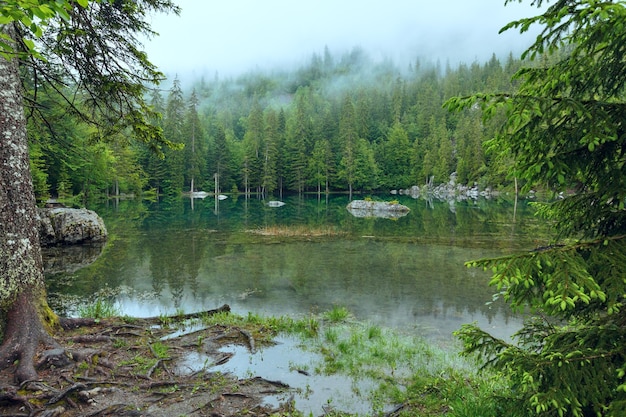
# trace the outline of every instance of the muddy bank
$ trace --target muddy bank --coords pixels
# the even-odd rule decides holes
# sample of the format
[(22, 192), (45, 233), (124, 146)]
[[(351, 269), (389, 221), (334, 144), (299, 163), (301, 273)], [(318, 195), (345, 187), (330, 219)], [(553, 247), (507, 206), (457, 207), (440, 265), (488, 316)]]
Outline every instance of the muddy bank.
[[(223, 416), (247, 414), (261, 416), (291, 412), (290, 387), (280, 381), (272, 381), (257, 377), (241, 378), (212, 370), (214, 365), (227, 362), (230, 358), (219, 349), (226, 344), (237, 344), (253, 350), (257, 344), (271, 343), (271, 334), (262, 334), (263, 329), (257, 329), (255, 334), (237, 327), (220, 325), (205, 326), (190, 332), (175, 330), (168, 321), (177, 318), (81, 320), (55, 336), (67, 352), (40, 352), (38, 367), (41, 381), (32, 381), (20, 387), (14, 386), (11, 366), (0, 373), (0, 404), (5, 415), (86, 416), (143, 416), (166, 417), (183, 415), (190, 416)], [(191, 368), (185, 365), (188, 356), (201, 351), (210, 358), (205, 364)], [(278, 404), (270, 405), (264, 400), (270, 395), (279, 400)]]

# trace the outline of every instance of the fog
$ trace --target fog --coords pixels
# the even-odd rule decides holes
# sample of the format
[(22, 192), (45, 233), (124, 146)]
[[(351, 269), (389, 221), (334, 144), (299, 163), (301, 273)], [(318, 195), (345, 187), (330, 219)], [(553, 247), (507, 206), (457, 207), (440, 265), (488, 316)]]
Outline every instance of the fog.
[(234, 76), (256, 69), (268, 70), (293, 67), (308, 61), (313, 53), (321, 54), (326, 46), (332, 54), (341, 54), (356, 46), (362, 48), (374, 59), (390, 59), (399, 64), (412, 61), (417, 58), (453, 64), (485, 61), (494, 53), (501, 58), (512, 52), (516, 57), (532, 42), (537, 30), (521, 35), (514, 29), (498, 35), (499, 30), (510, 21), (538, 14), (538, 10), (528, 0), (521, 4), (514, 2), (504, 7), (504, 0), (441, 0), (436, 2), (421, 0), (388, 0), (384, 1), (328, 0), (305, 1), (285, 0), (235, 0), (221, 1), (177, 0), (182, 10), (181, 15), (158, 15), (152, 17), (153, 29), (161, 35), (144, 43), (150, 59), (169, 77), (176, 75), (183, 77), (205, 74), (224, 76)]

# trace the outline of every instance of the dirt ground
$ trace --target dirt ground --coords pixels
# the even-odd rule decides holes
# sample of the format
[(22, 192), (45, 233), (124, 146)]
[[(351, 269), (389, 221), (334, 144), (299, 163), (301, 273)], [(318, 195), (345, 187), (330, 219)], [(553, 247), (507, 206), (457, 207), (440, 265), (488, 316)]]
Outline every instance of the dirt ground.
[[(271, 381), (256, 377), (241, 380), (232, 375), (210, 371), (213, 365), (226, 363), (231, 357), (218, 349), (226, 344), (240, 344), (251, 350), (268, 338), (263, 328), (248, 330), (232, 326), (212, 325), (186, 331), (156, 318), (152, 319), (108, 319), (61, 332), (55, 336), (66, 351), (41, 351), (37, 360), (40, 379), (15, 386), (11, 368), (0, 371), (0, 416), (36, 416), (40, 417), (69, 416), (97, 417), (102, 416), (262, 416), (291, 413), (291, 389), (280, 381)], [(203, 363), (189, 364), (189, 357), (198, 357), (198, 352), (206, 359)], [(268, 405), (265, 400), (268, 395), (279, 399), (278, 405)]]

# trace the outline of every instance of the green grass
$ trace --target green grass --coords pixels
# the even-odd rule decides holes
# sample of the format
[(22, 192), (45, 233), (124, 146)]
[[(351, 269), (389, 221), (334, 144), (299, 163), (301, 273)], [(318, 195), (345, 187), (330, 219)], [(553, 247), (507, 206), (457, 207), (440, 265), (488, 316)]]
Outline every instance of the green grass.
[(403, 416), (495, 417), (503, 415), (514, 417), (524, 417), (524, 411), (510, 407), (509, 388), (504, 380), (488, 373), (479, 374), (475, 365), (458, 355), (456, 346), (441, 348), (415, 335), (352, 320), (350, 312), (344, 307), (335, 307), (328, 312), (296, 321), (282, 327), (282, 331), (300, 336), (307, 350), (321, 354), (323, 359), (314, 366), (313, 373), (329, 375), (338, 374), (352, 379), (353, 390), (372, 405), (373, 413), (384, 415), (391, 405), (405, 404), (403, 409), (396, 415)]
[(145, 373), (150, 369), (157, 363), (158, 359), (154, 358), (150, 358), (137, 354), (132, 359), (124, 360), (119, 363), (120, 366), (129, 366), (133, 367), (133, 371), (136, 373)]
[(92, 318), (98, 320), (106, 318), (116, 317), (120, 315), (120, 310), (116, 307), (114, 303), (107, 300), (101, 299), (96, 299), (93, 303), (79, 307), (78, 310), (78, 315), (83, 318)]
[[(287, 317), (265, 317), (253, 314), (241, 316), (227, 312), (204, 316), (199, 319), (205, 325), (221, 325), (238, 327), (250, 331), (259, 342), (272, 340), (275, 336), (281, 333), (301, 338), (303, 348), (321, 356), (319, 362), (302, 364), (292, 363), (289, 368), (304, 369), (314, 374), (343, 375), (352, 381), (353, 392), (371, 404), (373, 414), (384, 415), (393, 405), (403, 405), (394, 415), (400, 416), (451, 417), (496, 417), (504, 415), (512, 417), (526, 417), (530, 415), (522, 408), (515, 406), (512, 390), (505, 379), (489, 373), (478, 373), (476, 365), (458, 355), (456, 346), (438, 347), (416, 335), (357, 321), (346, 307), (336, 306), (329, 311), (299, 318)], [(169, 358), (168, 347), (159, 341), (149, 345), (152, 357), (137, 355), (126, 364), (133, 367), (134, 372), (146, 372), (159, 360)], [(104, 318), (119, 315), (113, 304), (103, 300), (98, 301), (80, 310), (82, 317)]]
[(416, 335), (357, 321), (345, 307), (337, 306), (324, 313), (297, 318), (287, 317), (267, 317), (251, 314), (240, 316), (229, 313), (221, 313), (201, 318), (205, 325), (219, 324), (246, 328), (254, 334), (269, 339), (280, 333), (287, 334), (301, 338), (303, 348), (317, 354), (322, 358), (319, 362), (303, 364), (292, 363), (289, 368), (304, 369), (315, 374), (342, 375), (352, 380), (352, 386), (355, 393), (371, 404), (373, 415), (384, 415), (389, 408), (400, 404), (404, 405), (395, 415), (399, 416), (494, 417), (505, 415), (512, 417), (525, 417), (529, 415), (521, 407), (516, 407), (506, 380), (490, 373), (479, 373), (475, 364), (461, 357), (456, 346), (438, 347)]
[(345, 321), (350, 317), (350, 313), (347, 308), (340, 306), (336, 306), (327, 312), (323, 313), (323, 318), (333, 323), (337, 323), (340, 322)]
[(160, 342), (156, 342), (150, 345), (150, 349), (154, 356), (158, 359), (165, 359), (169, 358), (169, 353), (168, 355), (169, 348), (168, 346)]

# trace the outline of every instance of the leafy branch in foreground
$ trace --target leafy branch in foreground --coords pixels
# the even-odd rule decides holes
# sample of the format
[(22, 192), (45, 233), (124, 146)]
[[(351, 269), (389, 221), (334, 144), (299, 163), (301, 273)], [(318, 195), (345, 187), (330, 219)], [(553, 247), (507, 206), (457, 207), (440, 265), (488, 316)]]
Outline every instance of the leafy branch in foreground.
[(112, 1), (26, 0), (9, 0), (0, 2), (0, 124), (0, 225), (0, 325), (4, 331), (0, 352), (0, 368), (13, 367), (17, 382), (38, 380), (34, 359), (41, 347), (61, 348), (50, 333), (60, 321), (47, 305), (35, 207), (35, 201), (29, 161), (27, 126), (23, 105), (26, 84), (32, 94), (26, 101), (38, 106), (37, 92), (46, 89), (62, 97), (68, 113), (102, 129), (98, 138), (107, 138), (108, 133), (132, 130), (137, 139), (157, 150), (168, 143), (160, 130), (149, 123), (150, 109), (144, 98), (147, 80), (156, 82), (162, 77), (139, 48), (137, 36), (154, 34), (145, 20), (147, 12), (164, 11), (178, 12), (178, 8), (169, 0)]
[(562, 200), (539, 206), (538, 214), (554, 224), (556, 239), (552, 245), (519, 254), (470, 262), (468, 266), (490, 269), (493, 273), (491, 283), (514, 309), (527, 309), (531, 316), (510, 343), (497, 339), (474, 325), (464, 325), (456, 334), (464, 342), (464, 354), (476, 355), (485, 367), (497, 369), (515, 382), (510, 404), (525, 408), (529, 413), (550, 416), (621, 416), (626, 414), (626, 313), (623, 308), (626, 289), (626, 103), (623, 96), (626, 77), (623, 61), (626, 51), (626, 6), (623, 1), (559, 0), (551, 3), (540, 16), (512, 22), (503, 29), (516, 28), (523, 32), (535, 24), (543, 26), (540, 35), (523, 56), (536, 60), (533, 66), (520, 70), (515, 77), (522, 83), (515, 94), (484, 94), (448, 100), (447, 107), (452, 110), (479, 106), (488, 120), (498, 113), (506, 116), (500, 132), (488, 144), (492, 152), (513, 158), (515, 162), (513, 173), (524, 181), (526, 188), (539, 186), (570, 191)]

